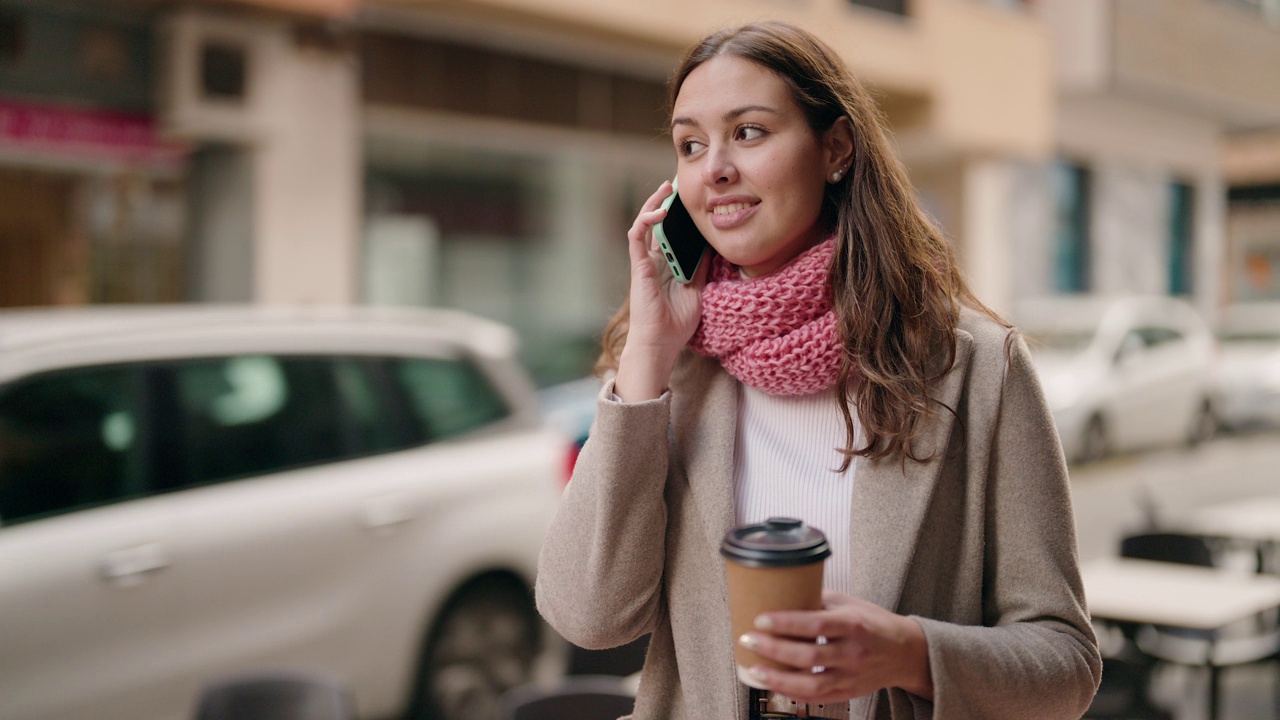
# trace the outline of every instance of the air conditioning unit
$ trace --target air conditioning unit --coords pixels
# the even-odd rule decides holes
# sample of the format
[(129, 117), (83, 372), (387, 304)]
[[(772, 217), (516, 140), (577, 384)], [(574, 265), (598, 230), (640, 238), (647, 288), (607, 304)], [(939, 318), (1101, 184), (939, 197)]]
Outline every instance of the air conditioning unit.
[(175, 139), (251, 143), (266, 134), (270, 121), (270, 77), (283, 52), (287, 52), (288, 27), (277, 21), (225, 15), (202, 8), (188, 6), (177, 10), (159, 21), (159, 114), (162, 132)]

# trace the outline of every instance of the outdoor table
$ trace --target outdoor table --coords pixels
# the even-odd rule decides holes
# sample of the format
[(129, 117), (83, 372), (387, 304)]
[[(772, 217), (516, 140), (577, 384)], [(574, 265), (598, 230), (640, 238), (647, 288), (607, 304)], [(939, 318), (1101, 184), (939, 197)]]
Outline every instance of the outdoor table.
[(1179, 527), (1205, 535), (1269, 543), (1280, 542), (1280, 496), (1264, 496), (1205, 506), (1189, 514), (1177, 523)]
[[(1212, 634), (1232, 623), (1280, 606), (1280, 577), (1241, 573), (1181, 564), (1111, 557), (1084, 562), (1081, 570), (1090, 614), (1096, 619), (1157, 625), (1209, 632), (1212, 645)], [(1211, 647), (1206, 664), (1211, 669), (1207, 716), (1212, 720), (1217, 717), (1219, 688), (1218, 675), (1213, 664)]]

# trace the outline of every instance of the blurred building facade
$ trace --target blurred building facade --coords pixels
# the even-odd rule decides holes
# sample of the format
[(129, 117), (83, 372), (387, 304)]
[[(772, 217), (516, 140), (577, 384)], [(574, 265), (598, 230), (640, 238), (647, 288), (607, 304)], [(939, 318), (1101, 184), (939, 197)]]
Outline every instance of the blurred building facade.
[(180, 294), (183, 199), (182, 180), (186, 148), (161, 138), (154, 119), (153, 80), (156, 72), (149, 15), (134, 8), (5, 0), (0, 6), (0, 305), (76, 304), (94, 301), (147, 301), (173, 298)]
[(166, 300), (441, 305), (467, 309), (510, 323), (523, 333), (527, 362), (545, 382), (582, 373), (593, 339), (626, 292), (625, 231), (641, 202), (676, 165), (665, 128), (665, 82), (683, 50), (712, 28), (772, 17), (802, 24), (832, 43), (875, 91), (926, 208), (954, 241), (977, 292), (1000, 310), (1021, 296), (1056, 292), (1187, 291), (1209, 305), (1220, 300), (1224, 283), (1226, 199), (1216, 148), (1224, 131), (1280, 122), (1271, 69), (1277, 65), (1275, 30), (1222, 0), (810, 0), (731, 0), (624, 2), (620, 0), (254, 0), (176, 3), (129, 0), (0, 0), (0, 305)]
[(1221, 157), (1224, 140), (1239, 132), (1280, 126), (1280, 86), (1274, 69), (1280, 66), (1280, 27), (1273, 3), (1250, 0), (1036, 0), (1036, 10), (1053, 36), (1057, 93), (1056, 119), (1057, 159), (1049, 166), (1027, 166), (1020, 173), (1018, 266), (1032, 271), (1019, 274), (1016, 292), (1021, 295), (1070, 292), (1107, 293), (1137, 292), (1188, 296), (1212, 320), (1223, 303), (1232, 298), (1236, 265), (1227, 242), (1227, 189)]

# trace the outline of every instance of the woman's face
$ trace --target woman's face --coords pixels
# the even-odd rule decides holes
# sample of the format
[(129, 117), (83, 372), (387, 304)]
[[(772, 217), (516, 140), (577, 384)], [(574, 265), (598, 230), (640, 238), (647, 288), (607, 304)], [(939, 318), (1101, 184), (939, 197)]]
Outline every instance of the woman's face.
[(833, 170), (843, 170), (842, 157), (814, 134), (783, 80), (766, 68), (742, 57), (722, 55), (703, 63), (687, 76), (674, 103), (672, 137), (677, 151), (679, 192), (695, 223), (718, 253), (753, 277), (775, 271), (821, 240), (820, 216), (826, 183)]

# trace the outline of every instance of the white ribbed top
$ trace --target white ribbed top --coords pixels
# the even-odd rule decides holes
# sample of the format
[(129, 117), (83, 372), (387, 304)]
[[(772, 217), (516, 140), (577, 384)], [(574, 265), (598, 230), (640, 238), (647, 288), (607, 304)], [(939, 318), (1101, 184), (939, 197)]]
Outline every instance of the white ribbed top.
[(825, 533), (833, 551), (824, 570), (824, 587), (847, 594), (852, 592), (849, 540), (852, 493), (857, 457), (844, 474), (837, 472), (843, 459), (838, 450), (846, 445), (844, 421), (829, 389), (811, 395), (790, 397), (773, 396), (740, 384), (738, 420), (734, 469), (734, 490), (736, 523), (759, 523), (772, 516), (796, 517)]

